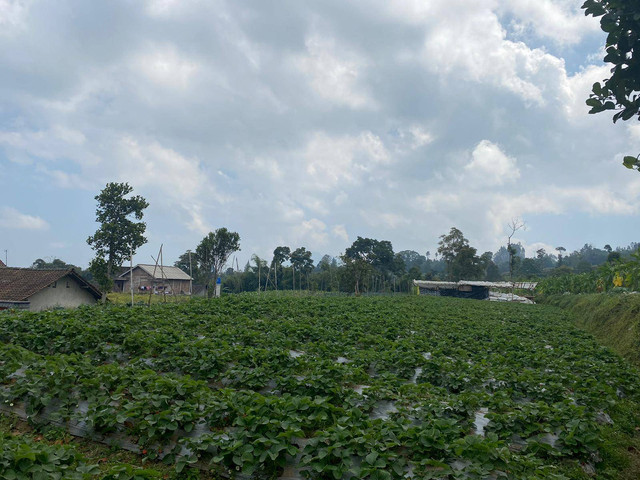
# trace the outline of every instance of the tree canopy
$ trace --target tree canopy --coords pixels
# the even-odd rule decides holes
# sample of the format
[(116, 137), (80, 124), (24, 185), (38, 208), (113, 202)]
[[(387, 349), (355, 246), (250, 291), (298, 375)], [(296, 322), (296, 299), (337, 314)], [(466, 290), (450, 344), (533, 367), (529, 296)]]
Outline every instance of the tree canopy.
[(194, 252), (188, 249), (186, 252), (180, 255), (178, 259), (173, 265), (177, 267), (191, 276), (196, 284), (206, 283), (207, 277), (206, 272), (203, 273), (200, 268), (200, 263), (198, 255)]
[(143, 236), (147, 225), (142, 221), (143, 211), (150, 205), (143, 197), (137, 195), (126, 198), (134, 189), (127, 183), (112, 183), (107, 184), (103, 190), (95, 198), (98, 203), (96, 211), (96, 221), (101, 225), (92, 236), (88, 237), (87, 242), (96, 253), (96, 258), (91, 264), (90, 269), (103, 289), (108, 289), (114, 267), (120, 267), (125, 260), (148, 240)]
[[(605, 47), (606, 51), (604, 61), (613, 65), (610, 77), (594, 84), (589, 98), (586, 102), (592, 109), (588, 112), (592, 114), (610, 110), (616, 111), (613, 116), (613, 123), (620, 119), (628, 120), (634, 117), (640, 118), (640, 60), (636, 54), (640, 51), (640, 3), (636, 1), (624, 0), (586, 0), (582, 6), (587, 16), (600, 17), (600, 26), (607, 35)], [(640, 162), (639, 157), (625, 156), (623, 162), (627, 168), (640, 170)]]
[(483, 254), (482, 258), (477, 256), (477, 249), (470, 246), (468, 241), (459, 229), (452, 227), (449, 233), (440, 237), (438, 252), (445, 261), (447, 266), (447, 273), (449, 280), (457, 281), (462, 279), (471, 280), (481, 278), (488, 267), (491, 260), (490, 252)]
[[(302, 275), (308, 275), (313, 269), (312, 252), (308, 250), (304, 247), (300, 247), (295, 250), (290, 252), (289, 259), (294, 269), (294, 270), (298, 272), (298, 276), (300, 288), (302, 288)], [(307, 282), (308, 285), (308, 279)], [(294, 287), (295, 290), (295, 284)]]
[(279, 246), (274, 249), (273, 254), (273, 258), (272, 262), (274, 267), (274, 272), (275, 288), (278, 289), (278, 271), (281, 267), (283, 263), (289, 259), (291, 252), (290, 248), (286, 246)]
[[(222, 227), (204, 237), (196, 249), (197, 257), (199, 261), (199, 267), (205, 275), (208, 282), (215, 281), (222, 271), (230, 255), (234, 252), (240, 250), (240, 237), (238, 233), (230, 231)], [(210, 288), (210, 295), (213, 293)]]

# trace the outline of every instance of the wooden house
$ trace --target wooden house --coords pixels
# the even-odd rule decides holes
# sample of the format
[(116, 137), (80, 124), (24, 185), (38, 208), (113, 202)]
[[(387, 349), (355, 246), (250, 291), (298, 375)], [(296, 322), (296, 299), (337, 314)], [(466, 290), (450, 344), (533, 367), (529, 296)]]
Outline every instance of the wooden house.
[(136, 293), (152, 291), (156, 293), (179, 294), (189, 294), (192, 281), (192, 278), (178, 267), (147, 264), (138, 264), (133, 267), (133, 270), (127, 269), (116, 278), (115, 283), (115, 290), (121, 292), (129, 292), (131, 287), (131, 277), (133, 280), (133, 288)]

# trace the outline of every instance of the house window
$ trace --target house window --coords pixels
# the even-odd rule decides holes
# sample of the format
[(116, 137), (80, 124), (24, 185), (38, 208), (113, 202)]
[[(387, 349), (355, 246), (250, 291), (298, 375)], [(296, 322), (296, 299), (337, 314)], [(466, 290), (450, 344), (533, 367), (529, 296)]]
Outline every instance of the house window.
[(55, 282), (53, 282), (51, 286), (52, 288), (56, 288), (57, 286), (57, 281)]
[(70, 284), (68, 280), (66, 282), (66, 288), (70, 288)]

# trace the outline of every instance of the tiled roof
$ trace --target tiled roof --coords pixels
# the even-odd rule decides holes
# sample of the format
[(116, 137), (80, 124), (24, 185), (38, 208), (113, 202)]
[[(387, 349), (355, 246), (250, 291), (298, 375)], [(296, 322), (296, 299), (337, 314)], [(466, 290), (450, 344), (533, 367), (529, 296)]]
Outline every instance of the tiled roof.
[[(171, 280), (189, 280), (192, 278), (179, 268), (172, 266), (158, 266), (151, 264), (138, 264), (133, 269), (140, 268), (151, 277), (160, 280), (164, 279)], [(129, 275), (129, 268), (123, 273), (121, 274), (119, 278), (127, 278)], [(155, 269), (155, 275), (153, 274)]]
[(65, 276), (69, 275), (88, 290), (95, 298), (101, 298), (101, 292), (95, 287), (78, 275), (74, 269), (56, 269), (52, 270), (6, 267), (0, 269), (0, 300), (9, 301), (26, 301), (30, 296), (43, 289)]
[(5, 263), (1, 260), (0, 261), (0, 268), (5, 267), (6, 267)]

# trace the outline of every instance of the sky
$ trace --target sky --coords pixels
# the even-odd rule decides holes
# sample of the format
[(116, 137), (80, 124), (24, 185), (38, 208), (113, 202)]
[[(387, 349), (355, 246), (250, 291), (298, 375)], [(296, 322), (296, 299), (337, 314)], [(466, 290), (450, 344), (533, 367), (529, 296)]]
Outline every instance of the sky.
[(84, 267), (94, 255), (86, 240), (95, 230), (96, 194), (109, 182), (127, 182), (151, 204), (145, 212), (148, 243), (137, 251), (135, 263), (150, 263), (163, 243), (164, 263), (173, 263), (186, 249), (193, 249), (208, 232), (224, 226), (241, 234), (240, 267), (254, 254), (269, 260), (276, 245), (308, 248), (317, 262), (323, 254), (339, 255), (359, 236), (391, 241), (395, 250), (436, 251), (439, 237), (455, 225), (481, 253), (505, 245), (509, 221), (520, 217), (527, 225), (514, 236), (532, 257), (538, 248), (625, 245), (638, 240), (640, 174), (622, 167), (622, 156), (640, 152), (640, 124), (635, 121), (612, 123), (610, 113), (589, 116), (585, 103), (593, 83), (608, 77), (609, 67), (602, 63), (605, 36), (595, 18), (583, 16), (580, 0), (418, 0), (226, 1), (210, 0), (72, 1), (0, 0), (0, 257), (13, 266), (29, 266), (36, 258), (59, 259)]

